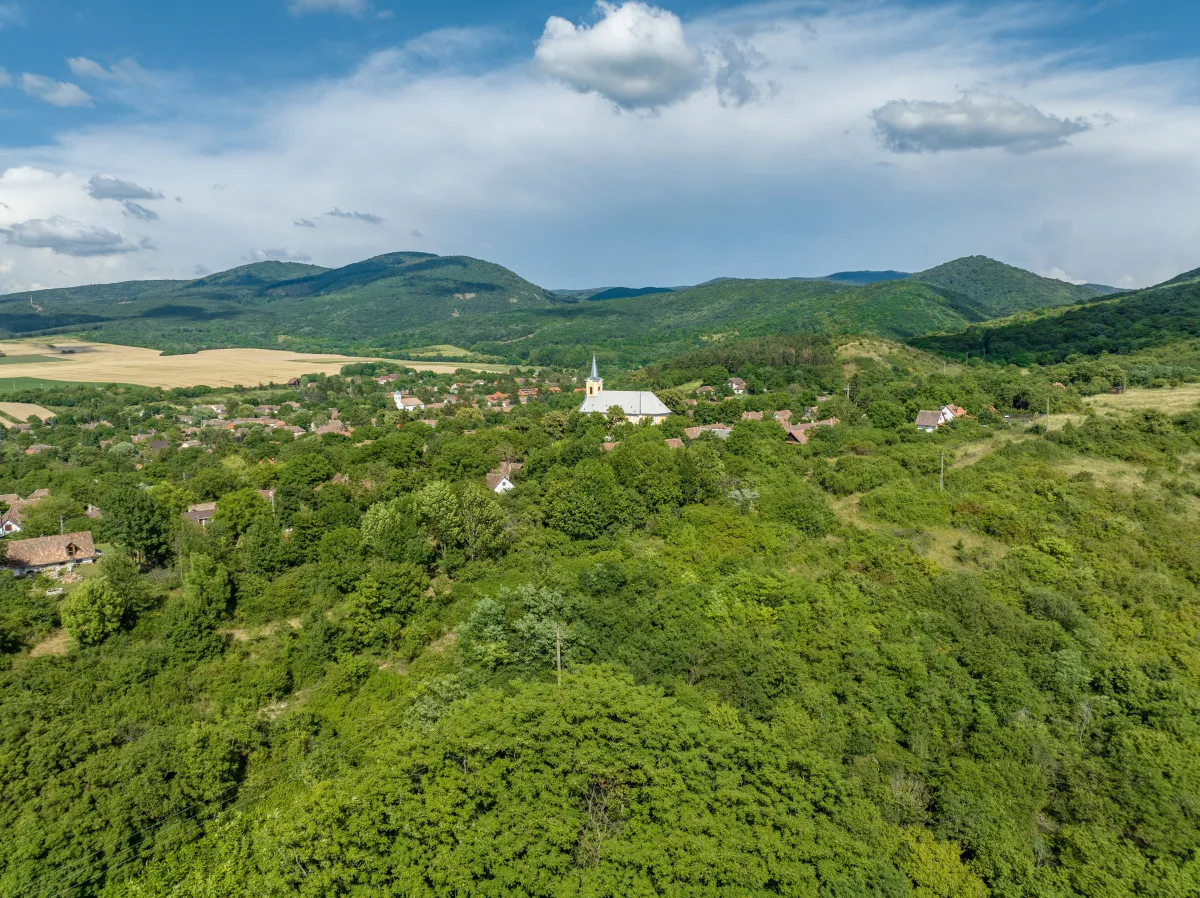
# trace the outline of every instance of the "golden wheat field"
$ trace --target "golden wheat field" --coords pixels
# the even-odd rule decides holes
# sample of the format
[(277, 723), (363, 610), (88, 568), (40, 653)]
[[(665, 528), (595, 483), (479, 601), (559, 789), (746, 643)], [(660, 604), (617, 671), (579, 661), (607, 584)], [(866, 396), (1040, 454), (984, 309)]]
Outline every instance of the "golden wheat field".
[(0, 416), (15, 422), (24, 422), (31, 416), (36, 416), (43, 421), (55, 417), (55, 413), (41, 406), (35, 404), (18, 402), (0, 402)]
[(307, 373), (335, 374), (347, 363), (370, 361), (390, 361), (421, 371), (448, 373), (460, 368), (484, 371), (503, 371), (505, 366), (368, 358), (255, 349), (230, 349), (208, 350), (188, 355), (163, 356), (159, 350), (110, 344), (60, 340), (52, 344), (26, 341), (0, 342), (0, 350), (14, 362), (0, 366), (0, 379), (28, 377), (72, 382), (121, 383), (168, 388), (201, 385), (218, 387), (280, 383)]

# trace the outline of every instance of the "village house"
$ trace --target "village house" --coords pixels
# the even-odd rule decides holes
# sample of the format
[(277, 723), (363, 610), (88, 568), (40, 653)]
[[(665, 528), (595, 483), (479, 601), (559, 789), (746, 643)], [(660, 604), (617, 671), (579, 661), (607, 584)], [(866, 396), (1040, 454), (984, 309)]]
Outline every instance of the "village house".
[(17, 576), (44, 573), (55, 577), (64, 572), (71, 572), (77, 565), (92, 564), (99, 558), (100, 554), (95, 548), (91, 532), (83, 532), (12, 541), (8, 544), (3, 564)]
[(789, 425), (793, 414), (790, 410), (777, 410), (773, 414), (774, 419), (783, 426)]
[(936, 411), (923, 410), (918, 412), (915, 426), (922, 432), (931, 433), (935, 431), (941, 426), (959, 418), (969, 417), (967, 411), (958, 405), (947, 405)]
[(669, 408), (651, 391), (604, 391), (603, 380), (599, 376), (595, 357), (593, 357), (591, 373), (586, 382), (586, 396), (578, 411), (584, 414), (595, 413), (606, 414), (612, 406), (619, 408), (630, 423), (637, 424), (647, 419), (656, 425), (661, 425), (671, 413)]
[(699, 439), (701, 435), (707, 432), (720, 439), (728, 439), (732, 432), (732, 427), (724, 424), (709, 424), (693, 426), (685, 429), (684, 434), (687, 440), (692, 441)]
[(790, 444), (804, 445), (808, 442), (811, 431), (818, 427), (833, 427), (841, 422), (835, 417), (821, 421), (804, 423), (785, 427), (786, 434), (785, 441)]
[(25, 450), (25, 455), (37, 455), (54, 448), (54, 447), (48, 444), (33, 444)]
[(741, 414), (741, 421), (763, 421), (763, 412), (759, 411), (746, 411)]
[(506, 462), (494, 469), (486, 475), (485, 481), (488, 489), (497, 494), (504, 494), (515, 488), (511, 478), (523, 468), (523, 464), (514, 462)]
[(22, 531), (24, 523), (24, 511), (32, 507), (45, 498), (49, 496), (49, 491), (43, 488), (35, 491), (23, 500), (15, 494), (0, 495), (0, 502), (5, 503), (8, 507), (0, 517), (0, 535), (8, 536)]
[(181, 518), (184, 520), (200, 526), (206, 528), (213, 518), (216, 511), (216, 502), (209, 502), (189, 506), (187, 510), (181, 514)]
[(728, 381), (728, 388), (736, 395), (744, 395), (748, 389), (748, 383), (741, 379), (736, 377), (731, 377)]

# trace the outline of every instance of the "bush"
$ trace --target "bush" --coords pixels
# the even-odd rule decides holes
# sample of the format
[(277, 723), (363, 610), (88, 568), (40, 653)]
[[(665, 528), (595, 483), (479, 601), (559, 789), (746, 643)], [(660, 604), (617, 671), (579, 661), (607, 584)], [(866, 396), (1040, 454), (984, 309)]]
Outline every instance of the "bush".
[(105, 578), (101, 577), (83, 583), (69, 594), (62, 603), (61, 616), (64, 628), (80, 645), (96, 645), (120, 629), (129, 610), (127, 600)]

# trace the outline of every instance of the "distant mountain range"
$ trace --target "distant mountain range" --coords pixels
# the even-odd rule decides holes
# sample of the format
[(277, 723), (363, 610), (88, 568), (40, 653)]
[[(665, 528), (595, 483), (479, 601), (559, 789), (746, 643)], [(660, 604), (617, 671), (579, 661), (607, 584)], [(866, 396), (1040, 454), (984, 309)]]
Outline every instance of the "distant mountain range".
[(593, 349), (630, 362), (645, 362), (727, 337), (796, 332), (858, 333), (900, 338), (962, 330), (985, 321), (1039, 308), (1095, 302), (1114, 289), (1052, 280), (976, 255), (912, 275), (896, 271), (842, 271), (823, 278), (759, 279), (722, 278), (692, 287), (547, 291), (497, 264), (462, 256), (444, 257), (422, 253), (392, 253), (336, 269), (285, 262), (256, 263), (190, 281), (146, 281), (42, 291), (0, 297), (0, 336), (22, 336), (85, 332), (94, 339), (187, 352), (204, 348), (246, 346), (398, 355), (434, 345), (448, 358), (482, 355), (509, 361), (580, 364)]

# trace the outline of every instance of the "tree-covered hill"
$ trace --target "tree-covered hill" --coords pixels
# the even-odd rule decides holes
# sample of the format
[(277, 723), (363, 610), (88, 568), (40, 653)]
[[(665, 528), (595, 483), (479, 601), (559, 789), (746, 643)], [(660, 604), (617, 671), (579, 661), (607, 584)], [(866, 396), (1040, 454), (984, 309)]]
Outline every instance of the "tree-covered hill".
[(1022, 311), (1045, 307), (1085, 303), (1116, 289), (1097, 285), (1077, 285), (1049, 278), (982, 256), (971, 256), (952, 261), (911, 276), (916, 280), (962, 294), (973, 299), (989, 318), (1001, 317)]
[(1053, 363), (1074, 354), (1131, 353), (1200, 336), (1200, 279), (1185, 274), (1161, 285), (1078, 307), (992, 325), (982, 324), (957, 333), (919, 337), (911, 342), (926, 349), (1015, 361), (1022, 364), (1032, 362)]
[(712, 340), (798, 331), (862, 334), (894, 338), (961, 329), (971, 324), (1033, 308), (1097, 297), (1092, 290), (1053, 281), (976, 256), (908, 278), (900, 272), (845, 272), (818, 279), (718, 279), (692, 287), (549, 292), (496, 264), (465, 257), (442, 257), (420, 253), (393, 253), (336, 269), (267, 261), (185, 282), (138, 282), (43, 291), (0, 298), (0, 336), (85, 332), (94, 339), (186, 352), (207, 348), (246, 346), (396, 355), (424, 346), (449, 345), (508, 361), (578, 365), (595, 346), (619, 350), (622, 361), (642, 363), (694, 349)]
[(77, 329), (81, 324), (97, 339), (181, 351), (228, 346), (280, 346), (350, 349), (409, 345), (401, 335), (441, 322), (550, 305), (557, 298), (501, 266), (467, 257), (442, 257), (420, 253), (394, 253), (332, 270), (292, 263), (260, 263), (186, 282), (135, 282), (18, 294), (0, 298), (0, 333), (12, 335)]

